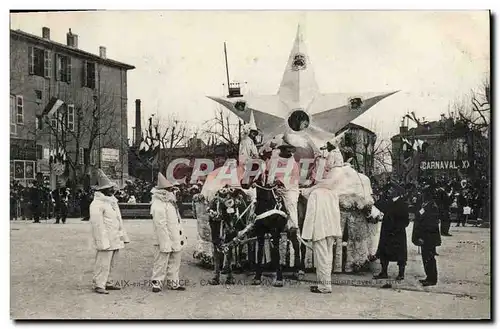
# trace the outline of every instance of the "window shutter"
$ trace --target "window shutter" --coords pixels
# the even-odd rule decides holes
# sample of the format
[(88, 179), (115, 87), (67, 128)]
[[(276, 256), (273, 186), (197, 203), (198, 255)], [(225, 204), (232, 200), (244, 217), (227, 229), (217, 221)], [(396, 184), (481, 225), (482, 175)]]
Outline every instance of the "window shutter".
[(68, 130), (73, 131), (74, 131), (74, 105), (68, 105), (67, 114), (67, 124)]
[(99, 84), (98, 77), (98, 64), (96, 63), (94, 63), (94, 77), (93, 81), (94, 85), (93, 84), (93, 89), (96, 89), (97, 87), (98, 82)]
[(10, 130), (11, 134), (15, 135), (17, 133), (16, 116), (16, 97), (12, 95), (10, 97)]
[(67, 73), (66, 71), (67, 78), (67, 82), (70, 83), (71, 83), (72, 75), (72, 70), (71, 57), (68, 56), (67, 59)]
[(44, 76), (48, 78), (50, 78), (50, 73), (52, 69), (51, 57), (50, 56), (51, 54), (49, 50), (44, 50)]
[(31, 45), (28, 49), (28, 57), (29, 67), (29, 74), (34, 74), (34, 49)]
[(55, 77), (57, 81), (61, 80), (62, 72), (62, 66), (61, 59), (61, 55), (57, 54), (59, 55), (56, 55), (56, 68)]
[(83, 87), (87, 87), (87, 61), (83, 61), (83, 66), (82, 71), (83, 69), (82, 76), (82, 85)]
[(79, 150), (78, 159), (78, 163), (80, 164), (84, 164), (84, 148), (81, 148), (80, 146)]

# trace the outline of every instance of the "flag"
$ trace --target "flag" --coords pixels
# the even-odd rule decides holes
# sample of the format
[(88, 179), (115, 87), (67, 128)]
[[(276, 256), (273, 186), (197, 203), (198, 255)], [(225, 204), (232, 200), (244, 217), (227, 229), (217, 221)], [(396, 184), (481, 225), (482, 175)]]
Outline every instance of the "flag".
[(145, 141), (144, 138), (141, 138), (141, 140), (139, 148), (139, 152), (141, 153), (143, 152), (147, 152), (149, 148), (149, 147)]
[(416, 140), (413, 141), (413, 145), (412, 147), (414, 151), (418, 151), (418, 141)]
[(51, 117), (64, 103), (63, 101), (55, 97), (52, 97), (47, 105), (44, 110), (42, 114), (42, 116), (47, 115), (45, 116)]
[(413, 147), (412, 148), (416, 151), (422, 151), (422, 146), (424, 143), (424, 141), (419, 139), (415, 139), (413, 143)]
[(160, 141), (156, 139), (153, 142), (152, 149), (153, 147), (153, 151), (157, 151), (157, 150), (160, 146)]
[(409, 146), (410, 148), (412, 145), (408, 139), (402, 137), (402, 141), (403, 143), (402, 147), (403, 151), (407, 151)]

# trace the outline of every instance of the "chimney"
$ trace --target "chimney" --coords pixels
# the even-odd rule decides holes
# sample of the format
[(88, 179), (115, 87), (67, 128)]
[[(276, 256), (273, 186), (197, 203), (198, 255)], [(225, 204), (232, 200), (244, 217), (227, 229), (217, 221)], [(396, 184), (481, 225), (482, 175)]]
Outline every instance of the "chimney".
[(139, 146), (141, 142), (141, 136), (142, 132), (141, 123), (141, 101), (140, 99), (136, 99), (135, 103), (136, 105), (136, 115), (135, 134), (135, 141), (137, 146)]
[(43, 27), (42, 30), (42, 37), (45, 39), (50, 40), (50, 29), (47, 27)]
[(400, 126), (400, 133), (401, 135), (405, 135), (408, 131), (408, 126)]
[(106, 59), (106, 47), (102, 46), (100, 46), (99, 49), (99, 56), (104, 59)]
[(74, 48), (78, 48), (78, 35), (72, 33), (71, 28), (70, 28), (68, 33), (67, 34), (67, 46), (73, 47)]

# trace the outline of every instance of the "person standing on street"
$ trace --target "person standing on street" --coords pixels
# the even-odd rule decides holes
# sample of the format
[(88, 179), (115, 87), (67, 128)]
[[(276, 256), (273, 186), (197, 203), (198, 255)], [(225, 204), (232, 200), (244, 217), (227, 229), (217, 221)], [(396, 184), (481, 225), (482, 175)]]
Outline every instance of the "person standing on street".
[(314, 293), (332, 293), (331, 279), (333, 263), (333, 248), (336, 239), (342, 237), (339, 198), (332, 179), (329, 178), (324, 180), (320, 180), (316, 185), (310, 188), (304, 189), (303, 194), (308, 200), (302, 235), (303, 240), (312, 240), (318, 285), (310, 286), (310, 291)]
[(436, 251), (436, 247), (441, 245), (441, 237), (439, 227), (439, 209), (434, 199), (434, 187), (427, 183), (422, 190), (422, 202), (417, 209), (419, 209), (416, 213), (412, 235), (412, 242), (417, 246), (421, 247), (421, 251), (423, 264), (426, 275), (425, 279), (419, 280), (423, 286), (432, 286), (437, 284), (438, 276), (437, 266), (435, 256), (437, 255)]
[(157, 186), (152, 189), (152, 201), (150, 213), (152, 214), (154, 231), (155, 232), (154, 241), (155, 248), (154, 263), (152, 273), (152, 291), (156, 293), (161, 291), (164, 285), (171, 290), (184, 291), (186, 288), (180, 285), (179, 278), (179, 271), (181, 263), (181, 250), (184, 244), (180, 217), (176, 204), (176, 197), (171, 190), (175, 187), (159, 172)]
[(405, 269), (407, 258), (407, 243), (406, 228), (409, 224), (409, 216), (408, 205), (404, 197), (405, 192), (404, 189), (395, 183), (389, 183), (386, 187), (386, 193), (374, 206), (384, 213), (383, 217), (381, 231), (378, 245), (378, 249), (375, 255), (371, 260), (379, 258), (381, 263), (382, 269), (378, 275), (374, 276), (374, 279), (384, 279), (388, 278), (388, 266), (390, 261), (396, 261), (400, 270), (396, 280), (399, 281), (404, 279)]
[(452, 236), (449, 231), (451, 225), (450, 208), (452, 202), (451, 197), (453, 193), (453, 189), (451, 187), (447, 187), (452, 190), (448, 190), (442, 187), (441, 187), (436, 190), (437, 203), (439, 211), (439, 218), (441, 225), (441, 236)]
[(93, 280), (94, 292), (101, 294), (108, 294), (108, 290), (120, 290), (121, 288), (110, 280), (111, 273), (117, 261), (119, 250), (124, 248), (124, 244), (130, 242), (127, 234), (123, 226), (123, 222), (117, 200), (113, 195), (115, 186), (104, 173), (101, 169), (98, 169), (98, 185), (92, 202), (90, 206), (90, 223), (92, 227), (92, 234), (95, 248), (97, 249), (95, 260)]
[(64, 186), (60, 186), (58, 182), (58, 186), (52, 193), (52, 198), (55, 202), (55, 212), (56, 220), (55, 224), (59, 224), (62, 221), (63, 224), (65, 224), (68, 210), (68, 205), (69, 189)]
[(40, 219), (42, 214), (42, 192), (43, 194), (42, 188), (38, 182), (36, 182), (31, 186), (30, 191), (31, 211), (33, 215), (33, 223), (40, 223)]

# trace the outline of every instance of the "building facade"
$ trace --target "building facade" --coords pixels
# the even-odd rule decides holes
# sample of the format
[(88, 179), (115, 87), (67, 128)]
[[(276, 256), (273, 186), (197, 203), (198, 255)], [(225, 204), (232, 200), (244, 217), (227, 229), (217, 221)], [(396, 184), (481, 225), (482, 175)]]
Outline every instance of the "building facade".
[(353, 123), (349, 123), (337, 133), (337, 135), (342, 133), (347, 130), (348, 130), (340, 145), (342, 150), (345, 162), (351, 158), (351, 165), (358, 171), (370, 177), (374, 174), (375, 160), (375, 150), (376, 134), (372, 131), (362, 126)]
[[(400, 133), (391, 138), (392, 146), (392, 161), (394, 178), (407, 182), (415, 182), (422, 177), (443, 177), (461, 179), (468, 176), (474, 164), (469, 149), (470, 142), (465, 135), (452, 136), (446, 133), (453, 127), (454, 123), (453, 119), (444, 117), (440, 120), (431, 122), (409, 129), (407, 125), (400, 126)], [(420, 141), (420, 145), (414, 146), (414, 141)]]
[(69, 30), (65, 44), (50, 40), (50, 30), (44, 26), (41, 37), (18, 30), (10, 30), (10, 112), (11, 178), (25, 183), (41, 176), (50, 181), (52, 188), (58, 183), (65, 184), (69, 182), (80, 185), (93, 168), (100, 167), (117, 183), (122, 183), (128, 176), (127, 107), (127, 73), (133, 66), (106, 58), (106, 47), (99, 47), (99, 56), (78, 48), (78, 36)]

